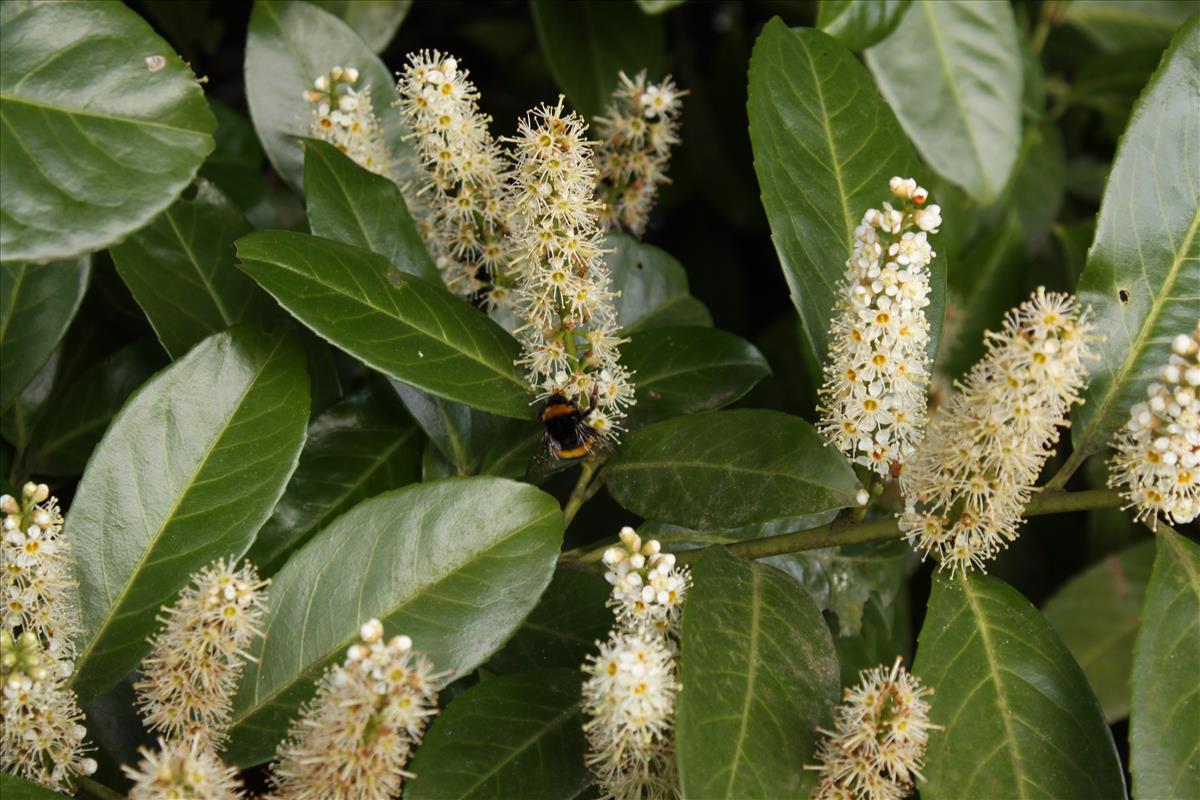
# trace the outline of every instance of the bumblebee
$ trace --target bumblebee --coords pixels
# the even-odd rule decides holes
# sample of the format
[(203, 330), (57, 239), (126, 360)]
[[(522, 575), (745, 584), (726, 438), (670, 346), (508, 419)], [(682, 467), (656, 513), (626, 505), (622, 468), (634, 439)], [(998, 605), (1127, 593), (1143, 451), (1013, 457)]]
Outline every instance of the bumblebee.
[(529, 466), (527, 477), (536, 483), (559, 468), (581, 461), (605, 458), (613, 454), (613, 447), (607, 438), (588, 424), (585, 414), (575, 402), (562, 395), (554, 394), (547, 399), (539, 414), (539, 419), (545, 427), (541, 443)]

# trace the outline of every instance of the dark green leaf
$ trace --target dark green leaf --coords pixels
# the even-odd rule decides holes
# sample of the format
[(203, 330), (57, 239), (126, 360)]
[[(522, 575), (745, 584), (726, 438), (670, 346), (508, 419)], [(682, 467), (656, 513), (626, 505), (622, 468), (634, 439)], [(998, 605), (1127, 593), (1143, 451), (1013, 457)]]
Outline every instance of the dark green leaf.
[(684, 796), (707, 799), (805, 797), (815, 775), (802, 767), (813, 758), (818, 725), (828, 726), (829, 714), (839, 692), (839, 669), (832, 641), (820, 612), (794, 580), (770, 566), (738, 560), (721, 547), (710, 548), (696, 564), (683, 618), (681, 682), (685, 688), (679, 695), (676, 726), (678, 771)]
[(837, 39), (851, 50), (860, 50), (870, 47), (893, 32), (910, 5), (910, 0), (821, 0), (816, 27)]
[(31, 447), (25, 457), (31, 471), (53, 475), (78, 475), (82, 473), (89, 457), (114, 416), (132, 393), (168, 362), (158, 343), (150, 337), (126, 346), (93, 365), (68, 384), (56, 389), (51, 396), (31, 439)]
[(303, 153), (299, 138), (308, 136), (313, 107), (302, 96), (317, 77), (335, 66), (354, 67), (361, 73), (357, 89), (369, 88), (373, 109), (385, 134), (390, 151), (395, 157), (408, 147), (401, 142), (407, 132), (399, 109), (393, 105), (396, 99), (392, 74), (351, 27), (337, 17), (310, 3), (256, 0), (249, 24), (245, 60), (246, 94), (255, 130), (275, 170), (296, 189), (302, 189)]
[(6, 773), (0, 772), (0, 792), (6, 800), (57, 800), (68, 796), (55, 792), (40, 785)]
[(626, 422), (632, 429), (666, 418), (724, 407), (738, 400), (761, 379), (770, 374), (770, 368), (762, 354), (748, 342), (734, 335), (712, 328), (664, 328), (637, 332), (622, 349), (622, 362), (636, 374), (637, 404), (631, 408)]
[(1102, 115), (1106, 131), (1115, 140), (1127, 125), (1133, 105), (1161, 60), (1164, 43), (1157, 46), (1151, 46), (1100, 55), (1085, 63), (1071, 84), (1069, 93), (1063, 102), (1073, 106), (1093, 109)]
[(1089, 800), (1125, 797), (1121, 764), (1100, 707), (1082, 671), (1048, 623), (1017, 591), (999, 579), (973, 572), (965, 579), (936, 574), (913, 671), (925, 684), (937, 690), (931, 699), (930, 721), (945, 728), (930, 732), (921, 794), (923, 798), (1020, 798), (1043, 797)]
[(380, 254), (399, 270), (439, 284), (441, 279), (437, 269), (418, 233), (398, 186), (388, 179), (365, 170), (330, 144), (309, 138), (305, 143), (304, 180), (310, 226), (314, 235), (352, 245)]
[[(921, 177), (916, 156), (887, 105), (879, 99), (870, 75), (844, 47), (826, 34), (810, 29), (789, 29), (777, 18), (766, 25), (755, 46), (750, 67), (749, 114), (756, 169), (775, 248), (817, 363), (824, 363), (830, 319), (836, 308), (839, 284), (852, 249), (853, 233), (864, 212), (889, 197), (888, 180), (896, 175)], [(931, 262), (932, 303), (927, 312), (931, 325), (931, 353), (935, 352), (945, 306), (945, 254)]]
[(1129, 714), (1130, 694), (1129, 684), (1133, 661), (1133, 648), (1144, 598), (1154, 558), (1154, 542), (1144, 542), (1105, 558), (1065, 583), (1044, 605), (1043, 612), (1083, 670), (1110, 723), (1122, 719)]
[(865, 54), (882, 95), (888, 100), (914, 144), (933, 169), (967, 190), (975, 198), (985, 203), (996, 198), (1009, 180), (1021, 139), (1020, 111), (1023, 82), (1018, 32), (1010, 3), (916, 0), (895, 31)]
[(393, 38), (412, 6), (412, 0), (315, 0), (316, 4), (344, 20), (363, 40), (376, 53), (382, 52)]
[(242, 268), (272, 294), (280, 304), (316, 333), (386, 375), (440, 397), (493, 413), (523, 419), (529, 417), (529, 389), (513, 363), (520, 353), (518, 343), (496, 323), (443, 288), (393, 270), (385, 258), (365, 250), (303, 234), (281, 231), (260, 231), (240, 239), (237, 244)]
[(554, 499), (531, 486), (495, 478), (459, 478), (415, 485), (364, 501), (332, 523), (293, 556), (273, 580), (264, 637), (253, 650), (260, 662), (249, 664), (236, 697), (229, 760), (246, 765), (269, 759), (300, 704), (313, 694), (314, 680), (354, 642), (360, 625), (372, 616), (381, 619), (388, 631), (407, 634), (449, 681), (471, 672), (502, 645), (530, 611), (550, 580), (562, 539), (562, 514)]
[(3, 261), (44, 261), (74, 257), (109, 245), (142, 226), (170, 204), (191, 181), (213, 145), (214, 120), (191, 70), (145, 22), (122, 2), (28, 4), (6, 14), (0, 30), (0, 111), (4, 119), (0, 142), (4, 189), (0, 197), (0, 239)]
[(437, 716), (408, 768), (418, 777), (406, 785), (405, 800), (463, 800), (470, 798), (493, 800), (559, 800), (575, 798), (589, 785), (590, 777), (584, 763), (585, 747), (580, 706), (581, 672), (576, 664), (573, 669), (555, 669), (489, 679), (460, 694)]
[(487, 666), (491, 671), (506, 673), (555, 667), (566, 667), (578, 670), (588, 654), (594, 652), (596, 642), (606, 637), (614, 622), (613, 612), (606, 605), (612, 589), (608, 583), (593, 573), (560, 569), (555, 572), (550, 584), (536, 606), (504, 648), (494, 656)]
[(421, 433), (386, 388), (373, 384), (337, 403), (311, 423), (300, 461), (290, 483), (246, 556), (267, 576), (277, 572), (289, 556), (328, 524), (362, 500), (420, 480)]
[(30, 382), (47, 361), (65, 333), (85, 294), (90, 274), (90, 256), (73, 261), (56, 262), (44, 265), (10, 265), (0, 269), (0, 360), (4, 364), (0, 374), (0, 410), (6, 408)]
[(605, 247), (613, 251), (604, 258), (612, 274), (611, 290), (617, 294), (614, 304), (619, 322), (626, 333), (658, 327), (691, 326), (712, 326), (711, 316), (701, 302), (689, 294), (687, 273), (677, 260), (661, 249), (641, 242), (626, 234), (610, 233), (605, 241)]
[(1142, 623), (1134, 649), (1130, 730), (1130, 767), (1133, 783), (1133, 797), (1139, 799), (1196, 797), (1200, 788), (1200, 686), (1196, 681), (1200, 633), (1200, 546), (1162, 525), (1157, 534), (1157, 552), (1141, 615)]
[(1093, 307), (1097, 329), (1106, 337), (1097, 346), (1102, 358), (1094, 365), (1083, 403), (1072, 412), (1073, 462), (1102, 448), (1113, 432), (1127, 420), (1130, 406), (1145, 397), (1145, 387), (1158, 378), (1159, 371), (1169, 358), (1172, 337), (1195, 329), (1200, 290), (1200, 182), (1194, 179), (1200, 172), (1200, 116), (1193, 102), (1200, 92), (1200, 18), (1193, 19), (1181, 30), (1134, 109), (1130, 124), (1121, 140), (1107, 184), (1094, 239), (1077, 291), (1082, 305)]
[(590, 121), (608, 107), (612, 91), (618, 86), (620, 70), (631, 76), (645, 68), (652, 80), (663, 77), (665, 62), (665, 28), (662, 17), (644, 15), (632, 0), (531, 0), (531, 9), (542, 52), (559, 87), (568, 97), (574, 107)]
[[(475, 410), (467, 406), (438, 398), (395, 380), (390, 380), (391, 387), (450, 468), (450, 474), (469, 475), (477, 472), (485, 451), (499, 429), (510, 424), (519, 425), (515, 420), (501, 418)], [(532, 406), (527, 416), (533, 417)]]
[(1027, 242), (1039, 246), (1058, 214), (1064, 197), (1066, 165), (1063, 141), (1057, 125), (1051, 122), (1026, 125), (1011, 185), (1006, 194), (1010, 206), (1021, 222)]
[(1140, 47), (1157, 47), (1160, 51), (1171, 41), (1172, 37), (1190, 15), (1200, 11), (1200, 3), (1195, 0), (1123, 0), (1119, 3), (1108, 0), (1074, 0), (1066, 6), (1065, 20), (1085, 33), (1096, 45), (1107, 51), (1117, 51)]
[(522, 422), (508, 419), (506, 424), (501, 427), (492, 438), (483, 454), (478, 470), (480, 474), (491, 475), (516, 479), (524, 476), (536, 449), (544, 434), (544, 426), (536, 422)]
[(67, 518), (65, 534), (80, 555), (74, 564), (85, 631), (74, 677), (75, 688), (84, 702), (100, 695), (133, 669), (149, 647), (145, 639), (155, 626), (155, 613), (186, 584), (191, 573), (218, 557), (237, 557), (244, 553), (285, 488), (303, 445), (309, 402), (302, 349), (288, 338), (269, 337), (253, 326), (243, 326), (208, 338), (137, 392), (116, 416), (89, 463)]
[(214, 135), (215, 148), (200, 168), (200, 176), (207, 178), (246, 213), (264, 200), (268, 192), (268, 184), (262, 172), (264, 153), (250, 121), (221, 101), (210, 96), (209, 105), (217, 121), (217, 127)]
[(657, 423), (630, 434), (606, 472), (608, 489), (620, 504), (634, 513), (703, 530), (732, 527), (779, 518), (808, 515), (853, 506), (859, 485), (847, 461), (836, 450), (828, 448), (808, 422), (779, 412), (747, 409), (691, 415)]
[(200, 179), (194, 198), (181, 198), (153, 222), (110, 250), (117, 271), (146, 315), (162, 345), (174, 359), (184, 354), (203, 338), (243, 321), (264, 319), (276, 311), (271, 299), (234, 266), (234, 241), (252, 230), (236, 207), (209, 182)]
[(59, 379), (60, 368), (64, 359), (63, 353), (67, 342), (64, 340), (28, 384), (0, 416), (0, 432), (7, 441), (22, 450), (31, 442), (35, 428), (42, 416), (47, 402), (51, 396), (54, 385)]
[(876, 595), (871, 595), (863, 607), (861, 628), (856, 635), (840, 635), (838, 631), (832, 631), (834, 642), (838, 655), (842, 686), (849, 687), (859, 682), (861, 671), (893, 663), (897, 655), (909, 662), (911, 645), (911, 612), (908, 586), (902, 586), (892, 602), (885, 603)]

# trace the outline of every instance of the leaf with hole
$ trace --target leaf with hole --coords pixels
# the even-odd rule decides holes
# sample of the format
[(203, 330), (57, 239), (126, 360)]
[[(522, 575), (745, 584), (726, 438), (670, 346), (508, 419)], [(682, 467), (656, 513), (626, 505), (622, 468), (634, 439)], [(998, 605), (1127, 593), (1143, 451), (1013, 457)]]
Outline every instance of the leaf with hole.
[(155, 615), (186, 583), (193, 572), (219, 557), (237, 557), (246, 551), (282, 493), (297, 463), (310, 407), (302, 348), (288, 337), (269, 336), (251, 324), (213, 335), (148, 383), (124, 405), (95, 450), (70, 508), (64, 533), (78, 555), (75, 566), (84, 632), (73, 680), (82, 702), (96, 698), (130, 672), (150, 648), (145, 638), (156, 628)]
[(526, 800), (571, 800), (579, 796), (592, 782), (584, 761), (586, 749), (580, 705), (581, 672), (576, 664), (573, 669), (544, 670), (489, 679), (456, 696), (434, 720), (408, 768), (418, 777), (406, 786), (405, 800)]
[(629, 435), (606, 470), (608, 490), (622, 506), (642, 516), (704, 530), (728, 528), (785, 517), (803, 516), (854, 506), (859, 484), (846, 459), (834, 449), (826, 446), (812, 426), (799, 418), (769, 410), (745, 409), (678, 417), (648, 426)]
[(260, 231), (241, 238), (237, 244), (241, 268), (276, 298), (283, 307), (320, 336), (388, 376), (436, 396), (496, 414), (523, 419), (529, 418), (530, 391), (514, 364), (520, 350), (516, 340), (484, 314), (440, 287), (393, 269), (385, 258), (369, 251), (304, 234), (281, 231)]
[(496, 478), (477, 477), (442, 480), (388, 492), (360, 503), (334, 521), (292, 556), (273, 580), (263, 638), (251, 649), (258, 662), (249, 664), (235, 700), (229, 759), (244, 766), (268, 760), (301, 704), (314, 694), (314, 681), (355, 642), (360, 624), (373, 617), (383, 621), (386, 631), (410, 635), (415, 648), (428, 656), (447, 683), (474, 670), (504, 643), (532, 609), (551, 578), (563, 533), (562, 513), (555, 499), (531, 486)]
[(936, 692), (931, 698), (930, 722), (943, 727), (930, 732), (921, 795), (930, 800), (968, 797), (1053, 798), (1091, 800), (1125, 798), (1124, 779), (1116, 748), (1101, 709), (1081, 669), (1045, 619), (1025, 598), (1003, 581), (973, 571), (962, 578), (939, 572), (935, 578), (912, 672)]
[(0, 136), (0, 167), (4, 176), (4, 190), (0, 197), (0, 259), (6, 262), (61, 260), (104, 248), (140, 228), (170, 204), (191, 181), (213, 146), (214, 120), (192, 71), (141, 17), (121, 2), (27, 4), (7, 13), (0, 28), (0, 112), (5, 120)]
[(693, 567), (693, 584), (684, 607), (680, 680), (684, 687), (678, 698), (676, 726), (678, 769), (683, 796), (709, 799), (805, 797), (816, 777), (802, 765), (812, 762), (819, 726), (827, 727), (840, 688), (837, 656), (827, 627), (816, 605), (793, 579), (772, 567), (735, 558), (723, 547), (710, 547)]

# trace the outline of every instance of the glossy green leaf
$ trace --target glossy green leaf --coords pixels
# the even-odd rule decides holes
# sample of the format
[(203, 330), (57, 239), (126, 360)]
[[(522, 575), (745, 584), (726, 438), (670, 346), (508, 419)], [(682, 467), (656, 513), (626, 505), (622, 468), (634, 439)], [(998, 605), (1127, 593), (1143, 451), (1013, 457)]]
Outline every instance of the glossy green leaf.
[(586, 751), (580, 702), (580, 687), (583, 676), (576, 663), (573, 668), (538, 671), (486, 680), (455, 697), (434, 721), (408, 767), (417, 777), (406, 785), (405, 800), (528, 800), (570, 800), (579, 796), (591, 781), (583, 759)]
[(415, 644), (450, 681), (472, 671), (503, 644), (531, 610), (550, 579), (563, 535), (562, 515), (556, 500), (531, 486), (495, 478), (458, 478), (411, 486), (365, 500), (333, 522), (292, 557), (272, 581), (264, 638), (252, 649), (259, 662), (248, 665), (234, 704), (233, 739), (227, 754), (231, 761), (246, 765), (269, 759), (299, 706), (314, 693), (313, 681), (354, 642), (360, 625), (372, 616), (381, 619), (387, 630), (411, 636)]
[(758, 381), (770, 374), (770, 368), (762, 354), (750, 343), (732, 334), (712, 328), (663, 328), (636, 332), (622, 348), (622, 363), (636, 374), (637, 404), (630, 408), (626, 424), (632, 429), (666, 418), (724, 407), (744, 396)]
[(1193, 100), (1200, 94), (1200, 17), (1183, 27), (1136, 105), (1109, 176), (1093, 242), (1077, 290), (1082, 305), (1092, 307), (1097, 330), (1106, 337), (1095, 345), (1101, 357), (1092, 367), (1090, 381), (1083, 393), (1086, 402), (1073, 410), (1071, 429), (1076, 461), (1104, 447), (1111, 434), (1127, 421), (1130, 406), (1144, 398), (1147, 385), (1156, 380), (1169, 357), (1172, 338), (1195, 329), (1200, 305), (1200, 180), (1200, 109)]
[(386, 259), (368, 251), (308, 235), (282, 231), (260, 231), (240, 239), (237, 244), (241, 267), (298, 319), (322, 337), (386, 375), (435, 395), (492, 413), (524, 419), (529, 417), (530, 391), (513, 363), (519, 354), (519, 344), (495, 322), (443, 288), (391, 269)]
[(910, 4), (910, 0), (820, 0), (816, 27), (837, 39), (851, 50), (861, 50), (871, 46), (888, 36), (899, 24)]
[(612, 274), (610, 290), (617, 294), (613, 301), (619, 321), (625, 333), (659, 327), (712, 326), (711, 316), (703, 304), (689, 293), (687, 272), (674, 257), (657, 247), (643, 243), (627, 234), (610, 233), (605, 240), (605, 248), (612, 251), (605, 255), (605, 262)]
[(1157, 551), (1141, 616), (1143, 621), (1134, 647), (1130, 731), (1130, 767), (1134, 800), (1193, 797), (1200, 793), (1200, 685), (1197, 681), (1197, 657), (1200, 653), (1200, 546), (1160, 524), (1157, 536)]
[(328, 143), (310, 139), (305, 141), (304, 179), (309, 223), (314, 235), (356, 246), (382, 255), (399, 270), (440, 284), (441, 277), (417, 231), (399, 188), (390, 180), (365, 170)]
[(51, 396), (55, 381), (58, 380), (59, 366), (63, 359), (64, 343), (59, 346), (26, 386), (0, 415), (0, 433), (6, 441), (19, 449), (23, 449), (31, 442), (35, 427), (41, 419), (47, 402)]
[(150, 648), (145, 638), (154, 629), (156, 612), (186, 584), (191, 573), (218, 557), (237, 557), (245, 552), (282, 493), (299, 457), (310, 404), (302, 349), (290, 339), (268, 336), (254, 326), (244, 326), (211, 336), (140, 389), (116, 416), (88, 465), (68, 514), (65, 533), (80, 556), (75, 563), (84, 632), (73, 681), (83, 703), (98, 696), (131, 671)]
[(90, 256), (73, 261), (56, 262), (44, 265), (7, 265), (0, 269), (0, 360), (4, 364), (0, 374), (0, 410), (5, 409), (31, 381), (51, 356), (75, 315), (86, 291), (90, 274)]
[(26, 462), (32, 471), (52, 475), (81, 475), (88, 459), (114, 416), (132, 393), (168, 362), (158, 343), (149, 337), (126, 346), (99, 361), (65, 385), (55, 388), (30, 440), (30, 448), (26, 455)]
[(354, 67), (361, 73), (356, 89), (369, 88), (372, 107), (385, 134), (390, 152), (395, 156), (407, 148), (401, 141), (407, 133), (400, 110), (393, 105), (396, 99), (393, 75), (352, 28), (335, 15), (307, 2), (279, 2), (275, 0), (255, 0), (248, 28), (245, 63), (246, 95), (254, 127), (271, 163), (279, 174), (296, 189), (301, 189), (303, 181), (303, 151), (300, 139), (308, 136), (313, 107), (302, 96), (317, 77), (335, 66)]
[[(521, 426), (517, 420), (499, 417), (475, 410), (467, 406), (438, 398), (395, 380), (390, 380), (391, 387), (409, 413), (446, 462), (451, 471), (447, 474), (468, 475), (477, 473), (485, 452), (501, 429), (511, 425)], [(530, 405), (526, 417), (531, 423), (536, 409)]]
[(1116, 3), (1109, 0), (1074, 0), (1065, 8), (1065, 21), (1080, 30), (1100, 48), (1112, 52), (1139, 47), (1165, 47), (1189, 16), (1200, 11), (1200, 3), (1195, 0), (1122, 0)]
[(172, 357), (178, 358), (207, 336), (243, 321), (265, 319), (275, 312), (274, 302), (234, 266), (234, 241), (252, 230), (235, 205), (208, 181), (200, 180), (194, 198), (181, 198), (153, 222), (110, 250), (118, 273), (149, 320), (160, 342)]
[(363, 500), (420, 480), (421, 433), (385, 387), (372, 384), (334, 405), (311, 423), (297, 469), (268, 521), (264, 524), (247, 555), (265, 576), (278, 571), (289, 556), (336, 518)]
[(317, 5), (341, 18), (353, 29), (374, 52), (378, 53), (383, 51), (395, 35), (412, 6), (412, 0), (314, 0)]
[(58, 800), (67, 796), (46, 788), (40, 785), (6, 773), (0, 772), (0, 792), (6, 800)]
[(1092, 800), (1125, 797), (1124, 780), (1116, 749), (1100, 707), (1082, 671), (1048, 623), (1015, 589), (998, 579), (974, 572), (963, 578), (937, 573), (920, 637), (913, 672), (937, 692), (931, 698), (930, 722), (944, 727), (930, 732), (921, 792), (922, 798), (1045, 798)]
[(903, 128), (931, 167), (985, 204), (997, 197), (1009, 180), (1021, 140), (1020, 108), (1023, 78), (1018, 32), (1010, 3), (981, 0), (915, 0), (895, 32), (864, 54), (881, 92), (894, 109)]
[(531, 421), (523, 423), (515, 420), (508, 420), (506, 424), (493, 436), (484, 452), (479, 465), (479, 473), (517, 479), (525, 475), (530, 462), (544, 434), (544, 426), (540, 423)]
[(121, 2), (29, 4), (5, 15), (0, 31), (0, 113), (5, 121), (0, 132), (0, 159), (5, 187), (0, 196), (0, 259), (6, 262), (62, 260), (105, 247), (141, 227), (171, 203), (191, 181), (213, 145), (214, 120), (191, 70), (142, 18)]
[(1144, 542), (1102, 559), (1067, 582), (1044, 604), (1043, 613), (1062, 639), (1084, 672), (1110, 723), (1128, 716), (1130, 703), (1130, 678), (1133, 661), (1133, 648), (1146, 589), (1154, 559), (1154, 542)]
[(611, 594), (611, 586), (596, 574), (559, 568), (536, 606), (503, 649), (494, 656), (488, 665), (488, 670), (503, 673), (558, 667), (578, 669), (588, 654), (596, 651), (596, 642), (605, 638), (614, 624), (614, 613), (605, 605)]
[(825, 446), (817, 432), (802, 419), (773, 411), (745, 409), (679, 417), (651, 425), (627, 436), (618, 454), (606, 469), (608, 489), (619, 504), (638, 514), (703, 530), (731, 527), (778, 518), (807, 515), (853, 506), (859, 485), (847, 461), (835, 450)]
[[(845, 263), (852, 250), (853, 232), (865, 211), (889, 197), (888, 180), (895, 175), (922, 177), (916, 156), (887, 105), (879, 99), (871, 77), (851, 53), (828, 35), (811, 29), (789, 29), (776, 18), (767, 24), (755, 45), (750, 67), (749, 118), (755, 165), (775, 248), (817, 364), (824, 361), (830, 320), (837, 303), (837, 287), (845, 272)], [(931, 324), (931, 353), (935, 351), (945, 304), (945, 254), (931, 262), (933, 296), (927, 314)]]
[(542, 52), (559, 87), (568, 97), (573, 107), (591, 121), (608, 106), (613, 91), (619, 84), (619, 72), (623, 71), (631, 77), (644, 68), (652, 80), (663, 77), (665, 62), (665, 27), (662, 16), (646, 16), (632, 0), (531, 0), (531, 10)]
[(264, 200), (268, 193), (268, 185), (263, 170), (265, 156), (251, 122), (228, 105), (210, 96), (207, 101), (218, 124), (214, 133), (215, 147), (200, 169), (199, 174), (210, 181), (244, 211), (249, 211)]
[(770, 566), (739, 560), (722, 547), (713, 547), (701, 557), (693, 569), (693, 585), (684, 608), (680, 678), (685, 689), (679, 694), (676, 720), (677, 760), (683, 796), (705, 800), (804, 797), (815, 781), (815, 773), (803, 770), (804, 763), (812, 763), (818, 725), (828, 727), (830, 713), (840, 689), (837, 657), (828, 630), (819, 610), (794, 580)]

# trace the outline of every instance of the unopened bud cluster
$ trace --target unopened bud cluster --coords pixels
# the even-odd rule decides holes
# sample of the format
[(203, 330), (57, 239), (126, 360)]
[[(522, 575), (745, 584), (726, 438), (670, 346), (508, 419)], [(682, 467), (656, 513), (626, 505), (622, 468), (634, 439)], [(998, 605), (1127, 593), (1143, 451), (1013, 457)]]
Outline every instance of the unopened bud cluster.
[(834, 712), (834, 731), (821, 731), (824, 736), (817, 753), (818, 765), (805, 767), (820, 772), (820, 781), (810, 796), (815, 800), (902, 800), (910, 795), (917, 780), (922, 779), (921, 771), (929, 730), (937, 727), (929, 722), (929, 703), (926, 698), (934, 691), (904, 670), (898, 657), (890, 670), (882, 667), (861, 671), (859, 684), (845, 690), (843, 701)]
[(373, 618), (360, 628), (360, 642), (350, 647), (344, 662), (331, 668), (320, 680), (316, 695), (303, 709), (299, 721), (291, 728), (289, 740), (280, 745), (274, 796), (282, 800), (325, 800), (329, 798), (364, 800), (398, 797), (404, 779), (412, 776), (404, 770), (413, 746), (419, 742), (429, 717), (436, 713), (437, 690), (431, 662), (412, 650), (412, 642), (406, 635), (384, 640), (383, 624)]
[(251, 658), (246, 649), (261, 634), (259, 627), (266, 612), (264, 588), (268, 582), (260, 580), (254, 567), (248, 562), (238, 569), (220, 559), (192, 576), (191, 582), (159, 619), (164, 628), (153, 638), (151, 652), (141, 663), (142, 679), (135, 684), (139, 707), (147, 727), (171, 740), (190, 742), (202, 750), (219, 749), (225, 738), (231, 712), (231, 703), (246, 660)]
[(372, 108), (370, 87), (355, 89), (359, 76), (358, 70), (352, 67), (333, 66), (328, 73), (318, 76), (303, 96), (312, 106), (314, 112), (309, 131), (313, 137), (329, 143), (367, 170), (379, 174), (388, 175), (392, 161), (378, 120)]
[(133, 784), (128, 793), (129, 800), (235, 800), (244, 796), (235, 770), (225, 765), (213, 752), (196, 741), (166, 741), (159, 738), (157, 751), (141, 747), (142, 760), (137, 768), (123, 767), (123, 771)]
[(1137, 509), (1136, 520), (1148, 519), (1154, 527), (1159, 516), (1174, 524), (1188, 524), (1200, 515), (1200, 368), (1200, 326), (1199, 322), (1194, 332), (1177, 336), (1172, 343), (1172, 353), (1157, 382), (1147, 387), (1147, 400), (1132, 406), (1128, 423), (1118, 433), (1114, 441), (1116, 452), (1110, 463), (1110, 486), (1119, 487), (1124, 498)]
[(828, 357), (824, 369), (819, 428), (823, 435), (852, 460), (885, 477), (911, 458), (921, 438), (925, 424), (929, 375), (929, 326), (925, 310), (930, 302), (929, 264), (936, 255), (927, 238), (942, 224), (938, 205), (925, 205), (928, 193), (911, 178), (894, 177), (889, 184), (898, 206), (884, 202), (882, 209), (868, 209), (854, 233), (854, 245), (831, 324)]
[(601, 138), (596, 151), (598, 170), (597, 195), (602, 205), (598, 211), (601, 224), (606, 228), (624, 228), (639, 237), (644, 231), (660, 185), (669, 182), (667, 175), (671, 148), (679, 142), (679, 120), (684, 92), (680, 91), (669, 76), (660, 83), (648, 83), (644, 69), (631, 80), (623, 71), (619, 76), (620, 82), (603, 117), (596, 118), (596, 129)]
[(678, 639), (683, 600), (691, 580), (687, 568), (676, 566), (676, 556), (662, 552), (660, 543), (655, 539), (642, 540), (632, 528), (626, 526), (620, 533), (620, 545), (607, 549), (602, 557), (607, 569), (605, 579), (613, 586), (609, 605), (615, 608), (618, 624), (631, 628), (650, 626), (670, 633), (672, 639)]
[(1041, 467), (1053, 453), (1070, 406), (1083, 401), (1079, 394), (1087, 379), (1086, 360), (1092, 357), (1088, 344), (1095, 339), (1088, 311), (1081, 311), (1071, 296), (1038, 289), (1029, 300), (1007, 314), (1001, 331), (986, 333), (986, 356), (974, 366), (951, 398), (933, 414), (917, 458), (909, 462), (901, 478), (907, 507), (899, 522), (909, 541), (953, 571), (983, 566), (1017, 536), (1025, 505), (1031, 497)]
[(515, 306), (523, 325), (517, 330), (526, 354), (518, 363), (526, 367), (531, 388), (541, 399), (558, 394), (576, 403), (585, 411), (587, 423), (596, 431), (612, 437), (625, 408), (635, 401), (629, 373), (619, 362), (620, 337), (607, 268), (603, 262), (602, 234), (597, 221), (598, 203), (595, 198), (596, 172), (591, 143), (586, 139), (587, 125), (577, 113), (564, 113), (561, 97), (556, 106), (541, 105), (519, 122), (518, 135), (512, 140), (515, 250), (520, 254), (516, 265), (519, 287)]

